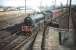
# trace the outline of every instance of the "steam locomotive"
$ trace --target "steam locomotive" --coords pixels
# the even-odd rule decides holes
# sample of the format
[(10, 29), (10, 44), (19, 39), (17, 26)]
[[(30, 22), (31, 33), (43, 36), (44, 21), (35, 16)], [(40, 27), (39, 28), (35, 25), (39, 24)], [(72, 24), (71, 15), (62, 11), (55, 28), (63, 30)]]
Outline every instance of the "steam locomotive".
[(38, 12), (25, 18), (24, 21), (24, 23), (21, 27), (21, 32), (28, 33), (32, 33), (34, 31), (38, 31), (40, 29), (44, 28), (44, 23), (46, 23), (46, 24), (50, 22), (52, 18), (52, 14), (51, 11), (46, 11), (42, 12)]

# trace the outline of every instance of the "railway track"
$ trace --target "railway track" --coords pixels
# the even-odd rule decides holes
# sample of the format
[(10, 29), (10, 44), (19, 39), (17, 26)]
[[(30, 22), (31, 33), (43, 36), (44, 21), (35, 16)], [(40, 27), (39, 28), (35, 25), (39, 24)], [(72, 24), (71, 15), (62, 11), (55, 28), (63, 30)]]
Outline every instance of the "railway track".
[[(28, 41), (26, 44), (25, 42), (23, 44), (25, 44), (25, 45), (21, 45), (21, 47), (17, 47), (15, 49), (12, 50), (43, 50), (44, 49), (44, 47), (46, 47), (47, 45), (46, 45), (48, 42), (45, 42), (46, 41), (46, 39), (49, 39), (47, 38), (48, 35), (46, 33), (48, 33), (48, 29), (45, 31), (45, 33), (43, 32), (44, 30), (43, 31), (38, 31), (38, 32), (34, 38), (30, 38), (31, 40)], [(45, 43), (47, 43), (45, 44)], [(45, 46), (44, 46), (45, 45)]]
[[(19, 45), (12, 49), (13, 50), (35, 50), (36, 48), (36, 50), (38, 49), (35, 47), (39, 47), (39, 49), (38, 50), (40, 49), (41, 49), (42, 42), (43, 32), (36, 32), (35, 34), (30, 37), (19, 44)], [(38, 42), (38, 43), (37, 44), (37, 42)]]
[(18, 36), (15, 34), (19, 32), (17, 32), (15, 33), (14, 34), (9, 36), (1, 41), (0, 42), (0, 49), (3, 50), (9, 50), (17, 46), (22, 42), (25, 40), (28, 41), (26, 40), (28, 37), (21, 35), (22, 36)]
[(32, 44), (32, 50), (45, 50), (45, 49), (47, 45), (45, 44), (49, 43), (45, 41), (48, 39), (48, 27), (46, 25), (45, 28), (43, 30), (39, 32)]
[[(35, 38), (35, 36), (37, 33), (31, 35), (31, 37), (28, 36), (24, 36), (24, 35), (17, 35), (16, 33), (19, 33), (19, 32), (14, 33), (11, 35), (8, 33), (9, 34), (8, 37), (7, 36), (5, 37), (5, 34), (2, 35), (1, 37), (5, 37), (3, 40), (1, 39), (1, 41), (0, 41), (0, 50), (16, 50), (18, 49), (30, 40), (30, 41), (33, 41), (33, 39)], [(1, 34), (1, 33), (0, 34)], [(7, 38), (6, 37), (7, 37)]]
[(10, 32), (3, 30), (1, 30), (0, 33), (0, 50), (9, 50), (21, 43), (22, 41), (26, 40), (29, 36), (28, 37), (26, 36), (20, 35), (22, 36), (20, 36), (16, 34), (21, 32), (17, 32), (12, 34)]
[(27, 37), (23, 35), (16, 35), (16, 33), (20, 33), (21, 32), (17, 32), (13, 34), (12, 35), (7, 37), (8, 38), (4, 38), (1, 42), (0, 40), (0, 50), (48, 50), (48, 29), (47, 27), (45, 33), (42, 31), (38, 31), (32, 34), (30, 37), (28, 35)]
[[(23, 41), (11, 50), (20, 50), (21, 47), (26, 46), (26, 49), (28, 49), (28, 47), (31, 45), (35, 37), (36, 37), (36, 35), (38, 34), (38, 32), (34, 33), (29, 38), (25, 39)], [(29, 43), (29, 44), (28, 43)], [(28, 45), (27, 44), (28, 44)]]
[[(12, 34), (14, 35), (9, 35), (9, 36), (0, 41), (0, 49), (4, 48), (6, 46), (11, 42), (17, 38), (19, 37), (15, 34), (17, 33)], [(11, 34), (11, 33), (10, 32), (10, 34)]]
[[(21, 35), (16, 35), (16, 33), (12, 34), (13, 35), (6, 37), (8, 38), (4, 38), (1, 42), (0, 40), (0, 50), (48, 50), (48, 27), (45, 32), (45, 33), (42, 31), (35, 32), (32, 36), (28, 37)], [(49, 37), (51, 36), (50, 34)], [(18, 33), (18, 32), (17, 31), (17, 33)]]
[(32, 46), (32, 50), (41, 50), (42, 40), (43, 36), (43, 32), (39, 32), (34, 41)]

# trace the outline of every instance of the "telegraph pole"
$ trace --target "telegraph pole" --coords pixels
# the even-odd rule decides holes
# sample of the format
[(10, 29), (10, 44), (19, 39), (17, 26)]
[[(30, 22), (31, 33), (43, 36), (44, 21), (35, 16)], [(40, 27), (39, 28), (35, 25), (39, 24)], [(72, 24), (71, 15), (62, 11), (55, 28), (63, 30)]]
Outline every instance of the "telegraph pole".
[[(71, 13), (71, 4), (72, 0), (70, 0), (69, 3), (69, 18), (68, 16), (69, 22), (69, 32), (70, 30), (70, 23), (71, 25), (70, 20), (72, 20)], [(73, 23), (72, 22), (72, 24), (73, 24)]]
[(71, 18), (71, 4), (72, 0), (70, 0), (69, 9), (69, 15)]
[(25, 13), (25, 17), (26, 15), (26, 0), (25, 1), (25, 11), (24, 9)]

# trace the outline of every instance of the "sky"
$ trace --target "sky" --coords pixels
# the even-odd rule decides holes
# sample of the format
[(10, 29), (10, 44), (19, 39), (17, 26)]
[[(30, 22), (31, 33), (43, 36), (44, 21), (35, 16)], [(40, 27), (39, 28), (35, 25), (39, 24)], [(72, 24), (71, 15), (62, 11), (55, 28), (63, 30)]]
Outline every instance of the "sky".
[[(37, 8), (39, 6), (50, 6), (55, 4), (55, 0), (26, 0), (26, 4), (27, 6)], [(25, 0), (0, 0), (0, 5), (5, 6), (25, 6)], [(63, 3), (63, 5), (65, 5), (67, 1), (68, 0), (57, 0), (56, 3), (57, 1), (56, 5), (61, 5), (59, 4)], [(76, 4), (76, 0), (72, 0), (72, 4)], [(50, 2), (49, 3), (49, 1), (50, 1)]]
[(24, 0), (0, 0), (0, 5), (5, 6), (24, 6), (25, 3)]

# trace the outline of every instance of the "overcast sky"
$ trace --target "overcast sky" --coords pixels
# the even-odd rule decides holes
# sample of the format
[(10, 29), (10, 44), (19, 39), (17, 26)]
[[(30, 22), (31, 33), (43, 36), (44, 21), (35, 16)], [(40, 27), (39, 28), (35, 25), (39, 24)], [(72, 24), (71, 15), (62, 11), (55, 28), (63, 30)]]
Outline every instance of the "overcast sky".
[[(48, 5), (49, 6), (54, 4), (54, 0), (42, 0), (42, 4), (40, 4), (41, 2), (41, 0), (27, 0), (26, 3), (27, 6), (31, 6), (36, 8), (36, 7), (41, 5), (46, 6)], [(0, 0), (0, 5), (5, 6), (25, 6), (25, 0)], [(60, 5), (59, 2), (63, 2), (61, 3), (66, 4), (66, 0), (57, 0), (57, 5)], [(76, 0), (72, 0), (72, 4), (76, 4)]]
[(25, 3), (24, 0), (0, 0), (0, 5), (5, 6), (24, 6)]

